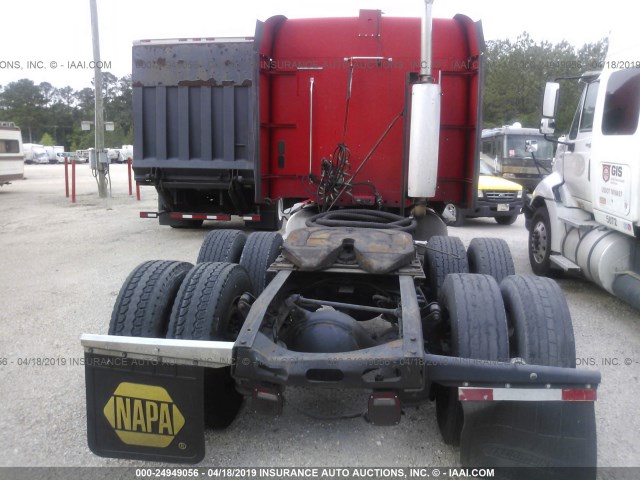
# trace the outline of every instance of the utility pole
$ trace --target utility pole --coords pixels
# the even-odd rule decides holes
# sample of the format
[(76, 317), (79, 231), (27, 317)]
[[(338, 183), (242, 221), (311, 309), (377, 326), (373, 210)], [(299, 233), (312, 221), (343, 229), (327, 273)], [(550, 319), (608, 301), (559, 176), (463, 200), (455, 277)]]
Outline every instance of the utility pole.
[(93, 48), (94, 70), (95, 108), (95, 150), (97, 162), (96, 166), (98, 175), (99, 198), (107, 198), (106, 169), (106, 164), (103, 152), (104, 146), (104, 124), (103, 109), (102, 86), (102, 78), (99, 39), (98, 17), (97, 12), (96, 0), (90, 0), (92, 35)]

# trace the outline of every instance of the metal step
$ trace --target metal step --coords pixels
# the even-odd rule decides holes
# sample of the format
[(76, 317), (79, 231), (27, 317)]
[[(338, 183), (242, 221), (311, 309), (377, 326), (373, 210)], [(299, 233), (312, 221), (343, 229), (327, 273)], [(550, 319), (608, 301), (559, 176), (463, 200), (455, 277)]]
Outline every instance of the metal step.
[(588, 229), (600, 227), (603, 225), (593, 220), (587, 220), (571, 219), (559, 216), (558, 215), (558, 220), (566, 224), (575, 228), (584, 229)]
[(563, 271), (570, 272), (575, 272), (577, 273), (581, 271), (581, 267), (576, 264), (562, 255), (550, 255), (550, 261), (561, 268)]

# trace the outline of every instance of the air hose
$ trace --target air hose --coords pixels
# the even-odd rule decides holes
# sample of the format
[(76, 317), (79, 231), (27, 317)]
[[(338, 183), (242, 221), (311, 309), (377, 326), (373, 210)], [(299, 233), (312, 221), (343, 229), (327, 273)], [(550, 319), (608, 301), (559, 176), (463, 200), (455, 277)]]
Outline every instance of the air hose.
[(365, 228), (388, 229), (396, 229), (407, 232), (411, 232), (415, 231), (417, 224), (416, 220), (411, 217), (407, 218), (402, 216), (383, 211), (360, 209), (343, 209), (324, 212), (307, 219), (306, 226), (311, 227), (323, 226), (328, 227), (344, 227)]

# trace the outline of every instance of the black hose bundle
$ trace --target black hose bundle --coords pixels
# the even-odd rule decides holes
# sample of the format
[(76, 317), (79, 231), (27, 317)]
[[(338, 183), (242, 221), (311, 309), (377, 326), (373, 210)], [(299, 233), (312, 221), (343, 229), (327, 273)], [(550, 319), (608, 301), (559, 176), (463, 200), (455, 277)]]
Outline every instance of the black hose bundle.
[(382, 229), (396, 229), (407, 232), (411, 232), (415, 231), (417, 224), (416, 219), (409, 217), (405, 217), (387, 212), (375, 210), (357, 209), (344, 209), (320, 213), (306, 220), (306, 226), (311, 227), (321, 226), (334, 227), (373, 228)]
[(350, 166), (349, 160), (350, 156), (350, 149), (344, 144), (339, 144), (334, 151), (332, 157), (331, 161), (323, 158), (321, 165), (321, 175), (317, 191), (317, 202), (321, 209), (328, 210), (337, 199), (341, 192), (348, 183), (351, 177), (348, 173)]

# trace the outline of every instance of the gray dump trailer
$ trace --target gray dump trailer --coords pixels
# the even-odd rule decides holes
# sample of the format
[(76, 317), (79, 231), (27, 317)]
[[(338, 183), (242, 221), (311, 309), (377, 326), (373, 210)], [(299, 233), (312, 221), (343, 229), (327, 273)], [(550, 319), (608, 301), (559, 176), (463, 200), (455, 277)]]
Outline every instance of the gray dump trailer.
[(276, 203), (262, 195), (260, 184), (258, 102), (258, 62), (253, 39), (234, 38), (230, 39), (151, 40), (135, 42), (133, 49), (133, 93), (135, 130), (133, 167), (136, 181), (143, 185), (154, 186), (158, 192), (158, 212), (143, 212), (143, 217), (158, 217), (161, 224), (176, 227), (198, 227), (205, 220), (229, 220), (231, 215), (240, 215), (255, 228), (276, 229), (280, 225)]

